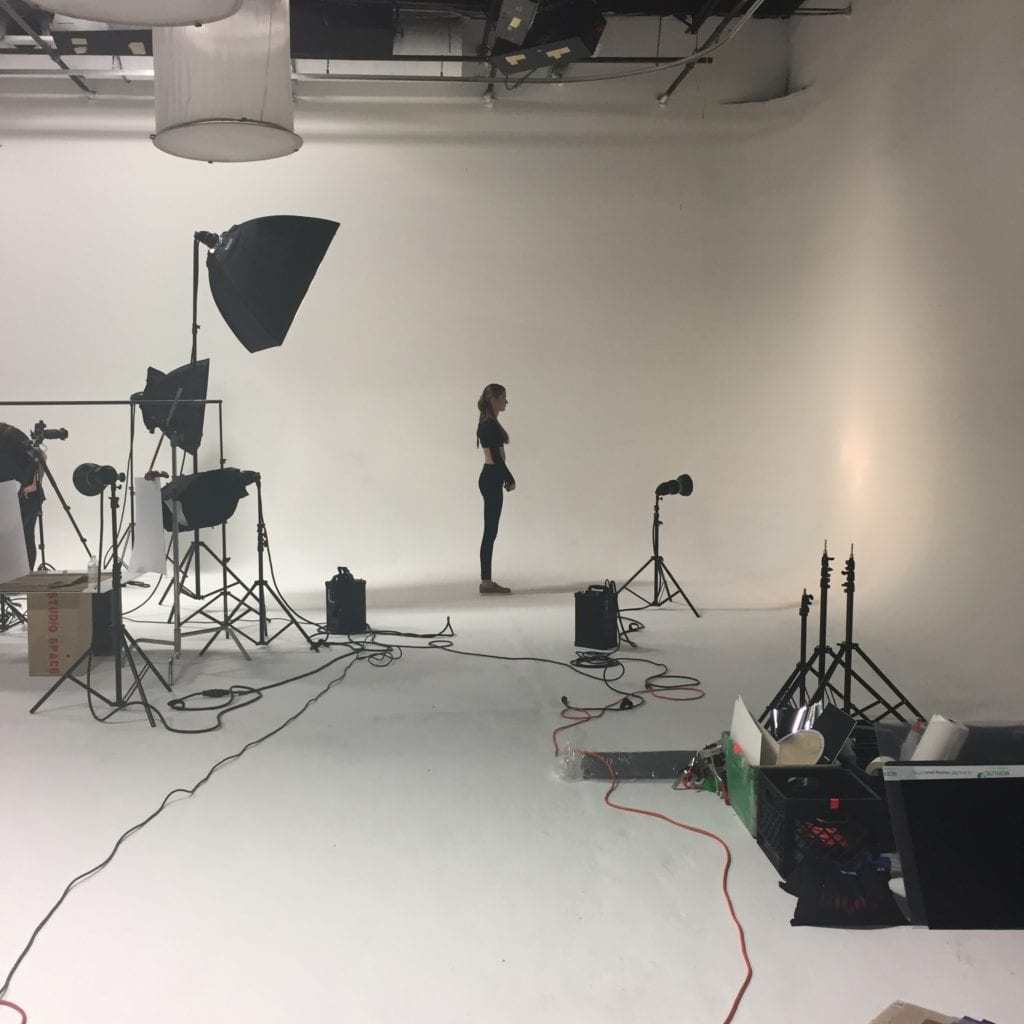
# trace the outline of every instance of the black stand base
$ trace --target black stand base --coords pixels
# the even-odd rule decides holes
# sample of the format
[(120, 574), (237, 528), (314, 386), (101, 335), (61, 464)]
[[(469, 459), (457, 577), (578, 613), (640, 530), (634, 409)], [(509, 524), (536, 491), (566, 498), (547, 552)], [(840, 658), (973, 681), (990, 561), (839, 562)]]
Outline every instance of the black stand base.
[[(794, 670), (761, 715), (761, 722), (767, 722), (772, 711), (814, 705), (823, 702), (833, 705), (852, 717), (873, 723), (891, 717), (903, 722), (908, 721), (903, 712), (907, 711), (915, 718), (923, 718), (918, 710), (853, 639), (854, 603), (856, 567), (852, 546), (842, 574), (847, 578), (843, 585), (846, 595), (846, 623), (845, 638), (835, 650), (826, 645), (827, 615), (827, 597), (830, 584), (831, 567), (826, 545), (821, 558), (819, 643), (810, 658), (806, 657), (807, 635), (807, 619), (812, 599), (805, 590), (800, 605), (800, 657)], [(880, 682), (873, 684), (854, 667), (854, 656), (859, 657)], [(853, 696), (854, 679), (870, 698), (866, 704), (856, 703)], [(841, 665), (843, 669), (842, 689), (831, 680)], [(809, 694), (806, 682), (810, 674), (817, 682), (814, 692)]]
[[(759, 719), (763, 723), (767, 722), (772, 710), (793, 709), (807, 706), (821, 699), (818, 695), (821, 691), (819, 671), (813, 666), (821, 659), (822, 649), (816, 647), (809, 659), (798, 661), (790, 675), (768, 704)], [(824, 656), (834, 661), (838, 654), (828, 645), (824, 650)], [(814, 679), (814, 696), (809, 695), (808, 686), (808, 678)]]
[[(251, 642), (259, 646), (266, 646), (288, 629), (295, 626), (315, 653), (320, 647), (306, 631), (294, 613), (274, 588), (266, 580), (258, 579), (251, 584), (238, 599), (237, 603), (228, 620), (229, 624)], [(287, 620), (274, 633), (270, 633), (269, 617), (267, 613), (268, 595)], [(242, 615), (256, 613), (258, 620), (258, 637), (251, 636), (235, 624)], [(250, 602), (255, 601), (255, 607)]]
[[(841, 710), (854, 717), (871, 722), (878, 722), (890, 717), (905, 722), (924, 717), (919, 711), (857, 643), (843, 641), (833, 656), (833, 660), (814, 697), (815, 701), (824, 699), (837, 705)], [(863, 674), (853, 667), (855, 654), (861, 659), (881, 682), (881, 686), (873, 685)], [(870, 696), (870, 702), (863, 704), (854, 703), (853, 695), (853, 679)], [(842, 689), (832, 682), (832, 677), (841, 665), (844, 670), (844, 681)], [(904, 711), (909, 712), (911, 717), (905, 717)]]
[[(209, 634), (209, 638), (200, 651), (200, 656), (204, 655), (221, 635), (234, 642), (239, 651), (247, 660), (251, 660), (242, 643), (242, 637), (246, 636), (232, 624), (236, 613), (228, 611), (228, 600), (234, 596), (231, 587), (244, 587), (245, 583), (228, 565), (228, 561), (217, 554), (203, 541), (193, 541), (179, 568), (179, 593), (195, 599), (202, 599), (197, 592), (190, 590), (184, 582), (188, 575), (193, 561), (198, 561), (199, 551), (205, 551), (209, 557), (221, 570), (222, 585), (215, 590), (206, 594), (204, 603), (180, 620), (180, 625), (185, 625), (197, 619), (207, 621), (212, 625), (181, 632), (182, 637), (205, 635)], [(222, 605), (220, 618), (211, 610), (219, 601)], [(174, 586), (173, 580), (165, 590), (161, 598), (162, 603)], [(172, 607), (168, 621), (173, 621), (174, 611)], [(250, 612), (256, 612), (256, 608), (250, 608)]]
[[(643, 602), (642, 608), (659, 607), (670, 602), (677, 596), (681, 596), (695, 616), (699, 618), (700, 614), (665, 563), (664, 557), (653, 554), (619, 589), (619, 593), (627, 591)], [(654, 580), (653, 597), (649, 601), (631, 587), (632, 583), (646, 571), (653, 563), (654, 569)]]
[[(121, 664), (119, 659), (115, 664), (115, 699), (111, 700), (97, 690), (91, 682), (91, 669), (94, 653), (92, 647), (88, 648), (50, 688), (30, 710), (32, 714), (36, 713), (64, 683), (71, 682), (108, 706), (115, 709), (127, 707), (137, 689), (151, 728), (156, 725), (149, 701), (141, 684), (146, 671), (151, 671), (169, 693), (171, 688), (135, 639), (122, 626), (117, 629), (120, 635), (120, 642), (115, 642), (115, 649), (123, 654), (133, 681), (126, 693), (121, 690)], [(81, 665), (87, 661), (85, 681), (75, 674)], [(133, 655), (133, 651), (145, 666), (140, 672)]]
[[(220, 597), (233, 586), (245, 586), (244, 582), (228, 567), (226, 562), (203, 541), (194, 542), (190, 545), (179, 567), (179, 593), (193, 600), (205, 600), (207, 604)], [(197, 590), (190, 589), (185, 582), (191, 570), (192, 564), (197, 558), (200, 551), (205, 551), (215, 564), (221, 568), (224, 575), (231, 577), (231, 581), (211, 592), (204, 594)], [(160, 605), (165, 602), (174, 585), (172, 581), (169, 582), (159, 600)], [(198, 609), (181, 621), (186, 622), (197, 615), (202, 614), (202, 609)], [(172, 621), (170, 616), (168, 622)]]
[(0, 594), (0, 633), (5, 632), (19, 625), (27, 625), (27, 616), (20, 606), (13, 601), (5, 594)]

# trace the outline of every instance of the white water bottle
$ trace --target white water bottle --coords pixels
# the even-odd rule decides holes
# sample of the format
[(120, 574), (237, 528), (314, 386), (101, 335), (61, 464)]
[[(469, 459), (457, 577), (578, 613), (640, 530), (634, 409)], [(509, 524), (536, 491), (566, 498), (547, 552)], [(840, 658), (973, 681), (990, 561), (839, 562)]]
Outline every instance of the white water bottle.
[(96, 557), (91, 557), (88, 563), (87, 570), (87, 587), (94, 589), (97, 593), (99, 590), (99, 565)]

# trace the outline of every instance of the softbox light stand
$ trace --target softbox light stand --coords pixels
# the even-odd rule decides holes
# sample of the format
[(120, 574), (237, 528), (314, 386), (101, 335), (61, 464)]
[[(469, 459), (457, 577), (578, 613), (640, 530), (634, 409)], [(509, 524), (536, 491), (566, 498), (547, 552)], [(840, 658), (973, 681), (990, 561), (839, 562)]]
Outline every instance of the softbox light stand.
[[(94, 654), (92, 645), (81, 655), (30, 710), (34, 715), (65, 682), (72, 682), (113, 709), (126, 708), (137, 690), (151, 728), (156, 725), (150, 704), (143, 688), (142, 681), (146, 671), (151, 671), (169, 693), (171, 688), (146, 654), (124, 626), (122, 598), (121, 562), (118, 550), (117, 531), (113, 529), (115, 551), (112, 560), (111, 624), (114, 670), (114, 699), (110, 699), (94, 688), (91, 678), (92, 659)], [(116, 525), (119, 502), (116, 482), (109, 485), (111, 523)], [(126, 664), (133, 683), (125, 690), (122, 661)], [(79, 678), (76, 673), (85, 662), (86, 666), (86, 679)], [(140, 672), (135, 655), (144, 666)], [(119, 480), (124, 481), (124, 474), (119, 474)]]
[[(265, 578), (264, 553), (268, 548), (267, 534), (263, 511), (261, 477), (257, 474), (255, 481), (257, 492), (257, 551), (258, 577), (244, 592), (239, 599), (228, 620), (231, 624), (254, 610), (258, 616), (258, 637), (254, 638), (240, 630), (251, 642), (259, 646), (266, 646), (287, 629), (295, 626), (314, 652), (319, 650), (318, 645), (306, 631), (288, 604)], [(270, 635), (267, 608), (268, 595), (284, 614), (286, 621), (276, 632)], [(255, 601), (256, 609), (252, 608), (250, 601)]]
[[(173, 663), (181, 654), (181, 640), (186, 637), (209, 635), (209, 639), (200, 651), (203, 655), (220, 635), (233, 641), (245, 660), (251, 660), (241, 641), (244, 634), (233, 625), (228, 609), (229, 587), (237, 584), (244, 587), (244, 582), (227, 565), (227, 560), (218, 558), (204, 543), (199, 542), (222, 568), (222, 587), (199, 608), (183, 619), (181, 612), (180, 596), (185, 592), (183, 566), (180, 554), (180, 525), (183, 519), (182, 500), (187, 494), (178, 494), (172, 486), (169, 492), (170, 515), (172, 578), (161, 600), (170, 592), (174, 595), (169, 620), (174, 626), (173, 641), (151, 640), (156, 643), (169, 643), (174, 647), (169, 668), (173, 676)], [(214, 625), (198, 629), (183, 630), (183, 626), (200, 614)], [(176, 448), (172, 446), (172, 485), (179, 480)], [(222, 601), (222, 616), (218, 618), (208, 610), (218, 601)], [(224, 542), (226, 527), (226, 518), (220, 525)], [(184, 516), (186, 524), (196, 522)], [(227, 578), (230, 573), (232, 580), (230, 584)]]
[[(676, 596), (681, 596), (695, 616), (699, 618), (700, 614), (672, 573), (660, 552), (660, 527), (662, 523), (660, 516), (660, 507), (661, 495), (656, 495), (653, 514), (652, 540), (653, 554), (629, 579), (618, 588), (618, 594), (627, 591), (643, 602), (642, 608), (659, 607), (670, 602)], [(653, 598), (648, 601), (631, 586), (652, 564), (654, 568)]]
[[(267, 216), (237, 224), (221, 234), (203, 230), (194, 232), (192, 262), (192, 331), (191, 364), (198, 362), (198, 301), (200, 245), (209, 248), (206, 264), (211, 295), (226, 324), (248, 351), (255, 352), (282, 345), (293, 320), (339, 226), (337, 222), (317, 218), (293, 216)], [(194, 583), (187, 596), (202, 600), (200, 553), (204, 546), (196, 530), (183, 563), (193, 574)], [(226, 563), (226, 532), (222, 526), (222, 562)], [(198, 473), (198, 457), (193, 453), (192, 470)], [(220, 467), (225, 466), (222, 444)]]

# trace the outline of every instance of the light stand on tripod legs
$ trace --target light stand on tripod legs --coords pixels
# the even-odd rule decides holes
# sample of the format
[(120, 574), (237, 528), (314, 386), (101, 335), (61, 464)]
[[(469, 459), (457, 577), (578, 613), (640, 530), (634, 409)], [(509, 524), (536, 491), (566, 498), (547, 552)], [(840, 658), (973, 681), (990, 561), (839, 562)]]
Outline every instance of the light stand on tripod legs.
[[(119, 558), (117, 533), (115, 528), (113, 541), (115, 549), (112, 561), (111, 624), (115, 683), (114, 700), (109, 699), (96, 691), (91, 682), (92, 645), (83, 653), (30, 710), (34, 714), (67, 681), (74, 683), (109, 706), (119, 710), (127, 706), (137, 690), (150, 725), (154, 727), (156, 723), (142, 684), (142, 679), (146, 671), (151, 671), (169, 692), (170, 687), (145, 653), (124, 626), (121, 589), (121, 563)], [(76, 469), (74, 477), (76, 486), (86, 496), (99, 496), (108, 487), (112, 523), (116, 524), (119, 501), (117, 495), (118, 483), (125, 478), (111, 467), (85, 464)], [(133, 681), (126, 691), (123, 684), (122, 659), (125, 663)], [(88, 662), (86, 680), (79, 679), (75, 673), (84, 662)], [(140, 673), (133, 651), (145, 666)]]
[[(318, 651), (319, 647), (305, 630), (291, 608), (264, 577), (264, 552), (269, 550), (266, 527), (263, 512), (261, 478), (259, 474), (254, 474), (257, 493), (257, 539), (258, 577), (238, 599), (237, 603), (228, 619), (232, 624), (250, 609), (249, 599), (255, 600), (258, 611), (258, 639), (251, 637), (235, 626), (246, 638), (260, 646), (265, 646), (287, 629), (293, 626), (298, 629), (313, 651)], [(267, 613), (267, 597), (268, 592), (288, 620), (272, 636), (269, 631), (269, 621)]]
[[(664, 494), (659, 492), (668, 485), (660, 485), (656, 492), (656, 499), (654, 504), (652, 537), (653, 543), (653, 555), (619, 588), (618, 593), (628, 591), (644, 603), (643, 607), (658, 607), (669, 602), (677, 595), (682, 596), (695, 616), (700, 617), (699, 613), (667, 566), (663, 557), (660, 553), (660, 502)], [(653, 598), (649, 601), (632, 589), (631, 584), (641, 576), (652, 564), (654, 568), (654, 579)], [(689, 485), (690, 491), (678, 489), (673, 493), (688, 493), (692, 492), (692, 480)], [(676, 480), (668, 483), (678, 483)]]
[[(218, 637), (222, 635), (233, 641), (241, 654), (249, 661), (249, 656), (241, 641), (244, 634), (234, 626), (227, 605), (227, 587), (223, 588), (197, 611), (184, 620), (181, 615), (180, 595), (182, 591), (179, 555), (179, 530), (194, 531), (220, 525), (223, 534), (225, 521), (233, 514), (240, 499), (246, 495), (246, 487), (253, 481), (254, 473), (233, 468), (223, 468), (180, 477), (173, 474), (170, 483), (161, 488), (165, 529), (172, 533), (171, 549), (174, 563), (171, 584), (174, 597), (171, 614), (174, 624), (174, 659), (180, 654), (182, 638), (203, 635), (211, 637), (199, 653), (204, 654)], [(210, 624), (198, 629), (183, 630), (182, 626), (197, 614)], [(218, 618), (212, 607), (219, 601), (223, 602), (222, 617)], [(172, 467), (177, 473), (177, 449), (172, 447)], [(228, 573), (237, 579), (224, 562), (220, 562), (225, 580)]]
[[(820, 568), (819, 641), (809, 658), (806, 653), (807, 637), (807, 618), (812, 598), (805, 589), (800, 606), (801, 627), (800, 650), (800, 659), (787, 680), (765, 708), (759, 719), (763, 723), (769, 722), (773, 711), (805, 707), (821, 700), (821, 682), (826, 676), (826, 657), (835, 658), (835, 653), (827, 644), (828, 595), (833, 557), (827, 554), (827, 540), (821, 557)], [(814, 695), (809, 697), (806, 682), (807, 674), (813, 675), (818, 681)]]
[(799, 607), (799, 616), (801, 621), (799, 655), (796, 665), (788, 678), (766, 707), (760, 718), (761, 723), (765, 723), (769, 720), (772, 710), (806, 706), (808, 697), (806, 682), (808, 673), (815, 674), (807, 656), (807, 621), (813, 597), (804, 589)]
[[(855, 562), (852, 547), (842, 574), (845, 578), (843, 586), (846, 596), (846, 628), (845, 637), (834, 654), (832, 663), (820, 682), (816, 700), (826, 697), (841, 699), (840, 708), (846, 713), (874, 723), (890, 716), (904, 722), (908, 720), (902, 713), (904, 709), (917, 718), (923, 717), (918, 710), (853, 639), (853, 622), (855, 579)], [(881, 687), (872, 686), (863, 675), (854, 668), (854, 655), (858, 655), (881, 682)], [(855, 705), (852, 692), (854, 679), (873, 699), (863, 706)], [(841, 691), (830, 680), (841, 664), (843, 668), (843, 686)]]

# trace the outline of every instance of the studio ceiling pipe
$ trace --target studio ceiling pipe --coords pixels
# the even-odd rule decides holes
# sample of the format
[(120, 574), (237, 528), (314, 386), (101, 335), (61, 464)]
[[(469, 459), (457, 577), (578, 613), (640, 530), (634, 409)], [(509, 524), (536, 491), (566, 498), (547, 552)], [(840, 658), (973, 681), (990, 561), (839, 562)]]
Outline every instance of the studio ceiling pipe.
[(137, 26), (179, 26), (203, 24), (222, 20), (236, 13), (242, 7), (242, 0), (47, 0), (46, 7), (54, 13), (85, 20)]
[(184, 158), (209, 162), (241, 162), (273, 159), (299, 150), (303, 140), (294, 132), (290, 53), (289, 0), (247, 0), (242, 10), (228, 19), (210, 25), (153, 29), (156, 124), (154, 144), (164, 152)]

